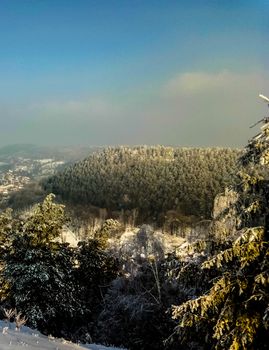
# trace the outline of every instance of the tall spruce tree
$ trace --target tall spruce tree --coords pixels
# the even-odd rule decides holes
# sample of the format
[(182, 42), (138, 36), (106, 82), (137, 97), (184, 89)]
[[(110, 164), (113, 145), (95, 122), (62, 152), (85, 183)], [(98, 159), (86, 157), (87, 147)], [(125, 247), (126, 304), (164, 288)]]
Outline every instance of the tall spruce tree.
[(227, 248), (219, 251), (201, 265), (203, 269), (214, 269), (219, 271), (219, 276), (212, 282), (212, 286), (207, 293), (173, 308), (173, 318), (179, 321), (176, 331), (179, 335), (182, 343), (190, 341), (195, 331), (205, 337), (204, 349), (256, 350), (268, 349), (269, 321), (269, 187), (269, 118), (264, 118), (260, 133), (249, 141), (244, 153), (239, 160), (241, 165), (241, 169), (238, 175), (238, 182), (235, 188), (238, 194), (238, 200), (233, 206), (233, 211), (237, 216), (237, 237), (229, 242)]
[(7, 225), (0, 226), (6, 236), (9, 232), (11, 235), (11, 242), (3, 252), (3, 267), (1, 271), (0, 276), (2, 283), (1, 289), (6, 293), (3, 296), (3, 304), (16, 308), (24, 314), (27, 318), (27, 324), (33, 327), (38, 327), (41, 331), (53, 333), (61, 335), (60, 331), (65, 327), (66, 328), (71, 319), (80, 312), (80, 303), (77, 297), (76, 291), (77, 287), (73, 277), (73, 269), (75, 256), (72, 249), (66, 244), (54, 240), (59, 237), (64, 221), (64, 210), (63, 206), (53, 202), (54, 196), (50, 193), (41, 204), (38, 204), (29, 217), (20, 221), (13, 220), (8, 216), (9, 212), (5, 213), (5, 216), (0, 217), (0, 223), (10, 220), (11, 232)]

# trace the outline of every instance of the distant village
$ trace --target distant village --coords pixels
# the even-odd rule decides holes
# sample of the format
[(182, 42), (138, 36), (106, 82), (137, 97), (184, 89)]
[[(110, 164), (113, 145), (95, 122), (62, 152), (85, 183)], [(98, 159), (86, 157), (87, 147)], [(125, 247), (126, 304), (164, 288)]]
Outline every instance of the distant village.
[(43, 159), (34, 159), (36, 160), (20, 157), (5, 159), (0, 160), (0, 203), (6, 202), (8, 199), (11, 193), (19, 191), (32, 181), (46, 176), (52, 175), (55, 171), (66, 163), (63, 161), (55, 160), (51, 158)]

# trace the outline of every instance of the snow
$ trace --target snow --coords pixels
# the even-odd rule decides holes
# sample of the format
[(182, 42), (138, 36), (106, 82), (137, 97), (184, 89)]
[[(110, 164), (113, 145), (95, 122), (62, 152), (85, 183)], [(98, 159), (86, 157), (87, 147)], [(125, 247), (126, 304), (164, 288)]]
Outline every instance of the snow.
[(20, 331), (15, 331), (15, 325), (11, 323), (0, 321), (0, 350), (6, 350), (21, 349), (23, 346), (29, 350), (36, 350), (40, 349), (49, 350), (78, 350), (82, 349), (95, 350), (124, 350), (118, 348), (110, 347), (106, 347), (101, 345), (91, 344), (75, 344), (67, 341), (63, 339), (59, 339), (43, 335), (38, 331), (23, 326)]

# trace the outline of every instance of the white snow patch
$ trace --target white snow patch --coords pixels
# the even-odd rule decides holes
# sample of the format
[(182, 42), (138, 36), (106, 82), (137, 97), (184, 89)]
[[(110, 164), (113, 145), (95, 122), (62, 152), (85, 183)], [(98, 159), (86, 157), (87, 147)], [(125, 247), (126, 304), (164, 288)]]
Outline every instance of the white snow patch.
[(23, 326), (20, 331), (15, 331), (15, 325), (11, 323), (0, 321), (0, 350), (6, 350), (21, 349), (21, 347), (25, 347), (29, 350), (36, 350), (40, 349), (49, 350), (77, 350), (81, 349), (96, 350), (125, 350), (121, 349), (112, 347), (106, 347), (102, 345), (92, 344), (78, 344), (72, 343), (63, 339), (59, 339), (42, 335), (39, 331), (28, 328)]

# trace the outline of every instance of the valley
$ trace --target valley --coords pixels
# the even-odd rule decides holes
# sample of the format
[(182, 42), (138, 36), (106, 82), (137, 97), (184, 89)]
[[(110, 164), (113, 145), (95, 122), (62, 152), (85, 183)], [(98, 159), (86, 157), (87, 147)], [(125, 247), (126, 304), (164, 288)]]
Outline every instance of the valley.
[(27, 348), (31, 350), (269, 350), (269, 115), (269, 78), (268, 69), (269, 1), (118, 0), (1, 0), (0, 5), (0, 249), (0, 350)]
[[(187, 305), (200, 296), (211, 298), (206, 292), (215, 293), (217, 303), (219, 290), (212, 281), (221, 277), (221, 270), (211, 266), (211, 259), (216, 259), (218, 266), (222, 266), (222, 254), (244, 254), (237, 238), (241, 235), (239, 228), (247, 219), (241, 213), (238, 205), (240, 197), (247, 187), (241, 187), (240, 175), (245, 182), (251, 177), (244, 175), (248, 168), (244, 169), (247, 153), (237, 149), (221, 148), (177, 148), (158, 146), (125, 147), (103, 148), (89, 152), (87, 157), (70, 161), (70, 157), (49, 156), (44, 154), (42, 158), (10, 155), (2, 157), (1, 184), (0, 238), (3, 260), (2, 277), (8, 281), (7, 290), (2, 289), (2, 307), (14, 306), (27, 316), (27, 325), (38, 330), (44, 334), (67, 339), (73, 342), (106, 344), (131, 350), (152, 349), (163, 349), (164, 343), (168, 350), (178, 350), (178, 340), (182, 334), (176, 319), (185, 317), (182, 308), (186, 308), (188, 317), (192, 317)], [(204, 341), (198, 335), (191, 339), (186, 338), (179, 340), (186, 349), (203, 347)], [(263, 225), (263, 218), (254, 216), (256, 225)], [(230, 255), (225, 255), (224, 261), (236, 258)], [(212, 268), (209, 274), (204, 266)]]

